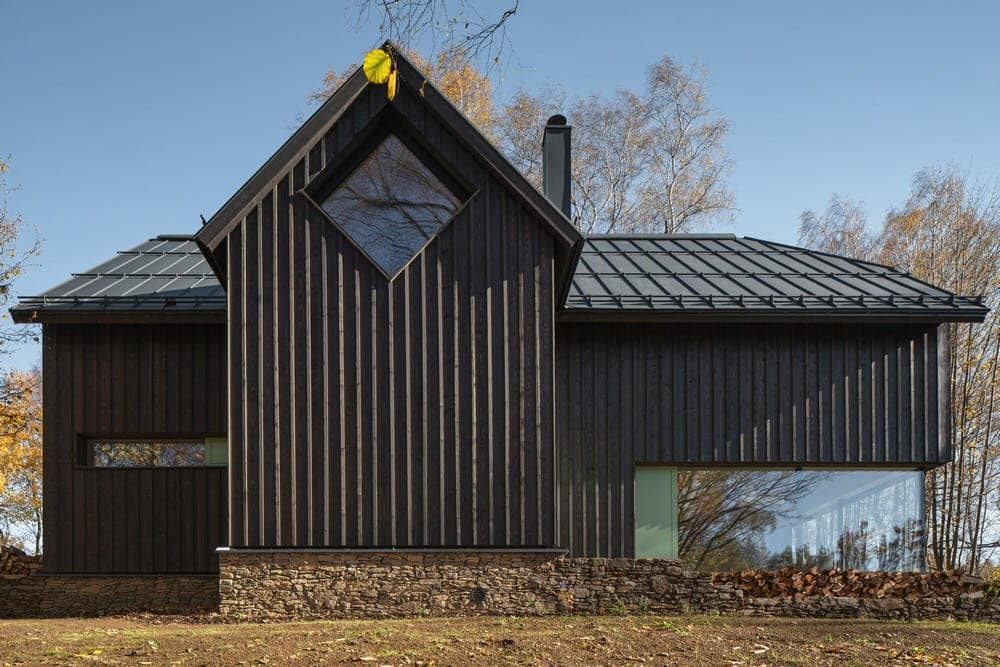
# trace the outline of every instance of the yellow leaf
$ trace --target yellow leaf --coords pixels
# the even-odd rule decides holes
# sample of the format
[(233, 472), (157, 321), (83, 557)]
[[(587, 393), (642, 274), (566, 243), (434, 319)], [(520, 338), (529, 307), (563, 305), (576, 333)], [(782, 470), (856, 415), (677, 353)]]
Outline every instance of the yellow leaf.
[(395, 97), (397, 92), (397, 71), (393, 70), (390, 75), (388, 80), (388, 84), (387, 93), (388, 100), (392, 101)]
[(366, 77), (369, 81), (375, 84), (385, 84), (390, 78), (391, 68), (391, 60), (389, 54), (381, 49), (374, 49), (365, 55), (363, 63), (363, 70)]

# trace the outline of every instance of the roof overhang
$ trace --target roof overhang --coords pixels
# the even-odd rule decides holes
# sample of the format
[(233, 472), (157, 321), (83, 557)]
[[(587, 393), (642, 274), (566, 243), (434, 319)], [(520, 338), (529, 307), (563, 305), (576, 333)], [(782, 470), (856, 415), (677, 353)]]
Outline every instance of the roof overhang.
[(150, 323), (208, 323), (213, 322), (226, 323), (226, 310), (190, 310), (166, 308), (151, 310), (73, 309), (33, 309), (28, 306), (9, 309), (14, 323), (29, 324), (93, 324), (102, 323), (125, 324)]
[(960, 312), (928, 312), (924, 311), (906, 312), (893, 311), (881, 313), (868, 310), (827, 312), (803, 310), (744, 311), (692, 310), (687, 311), (646, 309), (640, 310), (624, 310), (567, 308), (558, 313), (557, 322), (598, 323), (826, 323), (849, 323), (862, 324), (891, 323), (895, 324), (916, 323), (982, 323), (989, 310), (985, 308), (975, 314), (966, 310)]

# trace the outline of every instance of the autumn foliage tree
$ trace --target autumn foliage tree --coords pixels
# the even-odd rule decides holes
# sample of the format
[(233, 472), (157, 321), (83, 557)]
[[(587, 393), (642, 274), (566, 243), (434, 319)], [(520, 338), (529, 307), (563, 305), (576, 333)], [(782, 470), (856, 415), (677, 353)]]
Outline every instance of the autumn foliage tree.
[(30, 372), (12, 371), (0, 377), (0, 545), (16, 542), (15, 536), (26, 526), (30, 528), (36, 554), (40, 551), (42, 519), (42, 423), (40, 373), (34, 370)]
[[(41, 512), (41, 435), (40, 392), (38, 373), (12, 372), (0, 373), (0, 545), (10, 539), (12, 534), (29, 525), (34, 535), (36, 552), (40, 542)], [(9, 160), (0, 159), (0, 309), (1, 317), (9, 321), (8, 308), (12, 297), (12, 283), (22, 273), (39, 248), (38, 236), (24, 244), (27, 226), (23, 218), (8, 208), (8, 196), (12, 189), (7, 183)], [(0, 326), (0, 359), (18, 344), (37, 336), (37, 331), (31, 327)]]
[[(496, 112), (494, 106), (490, 79), (482, 74), (464, 58), (441, 55), (428, 61), (418, 53), (407, 53), (406, 57), (464, 114), (482, 131), (488, 136), (492, 135), (496, 122)], [(358, 68), (359, 64), (354, 63), (342, 70), (328, 70), (320, 87), (310, 95), (310, 100), (315, 103), (322, 103)], [(418, 88), (426, 82), (414, 82)]]
[(878, 230), (868, 230), (862, 207), (837, 196), (823, 213), (808, 211), (801, 216), (800, 242), (820, 250), (851, 255), (897, 267), (935, 285), (961, 295), (983, 295), (991, 311), (983, 324), (948, 324), (948, 370), (951, 388), (952, 410), (950, 439), (953, 447), (953, 462), (926, 473), (928, 556), (933, 567), (979, 569), (1000, 547), (997, 535), (1000, 506), (1000, 342), (1000, 193), (994, 185), (971, 181), (953, 169), (925, 169), (915, 176), (910, 197), (902, 207), (889, 211)]
[[(731, 164), (724, 148), (729, 123), (709, 106), (705, 71), (697, 66), (683, 67), (667, 56), (648, 68), (641, 91), (621, 90), (612, 95), (595, 94), (572, 97), (559, 88), (547, 88), (536, 93), (520, 90), (504, 105), (494, 103), (490, 79), (474, 67), (468, 59), (444, 53), (429, 61), (410, 51), (405, 55), (488, 137), (492, 139), (515, 166), (540, 188), (541, 184), (541, 132), (546, 119), (557, 112), (567, 115), (573, 127), (573, 220), (583, 232), (682, 232), (727, 222), (735, 204), (725, 181)], [(321, 103), (358, 67), (354, 65), (343, 71), (331, 70), (311, 99)]]

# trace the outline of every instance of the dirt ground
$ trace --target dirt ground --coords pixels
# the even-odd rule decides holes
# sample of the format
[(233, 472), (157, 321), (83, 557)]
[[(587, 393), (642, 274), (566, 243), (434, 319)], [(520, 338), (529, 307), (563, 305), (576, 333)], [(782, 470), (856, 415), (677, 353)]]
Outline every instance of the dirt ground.
[(376, 621), (325, 621), (272, 624), (223, 624), (211, 618), (137, 617), (0, 621), (0, 665), (126, 664), (131, 665), (500, 665), (504, 664), (595, 665), (679, 664), (684, 665), (846, 665), (919, 664), (1000, 665), (1000, 626), (970, 623), (921, 622), (917, 623), (789, 619), (746, 619), (727, 617), (588, 616), (539, 618), (434, 618)]

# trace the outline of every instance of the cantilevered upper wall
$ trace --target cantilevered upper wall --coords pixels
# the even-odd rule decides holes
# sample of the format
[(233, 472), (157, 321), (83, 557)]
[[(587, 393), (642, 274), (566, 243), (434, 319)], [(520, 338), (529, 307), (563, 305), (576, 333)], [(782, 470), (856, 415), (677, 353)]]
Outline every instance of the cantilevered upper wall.
[(927, 469), (951, 460), (947, 321), (980, 321), (987, 311), (980, 299), (957, 296), (889, 267), (770, 242), (724, 235), (590, 237), (586, 243), (556, 331), (558, 492), (559, 544), (577, 556), (635, 556), (633, 471), (640, 465), (712, 468)]

